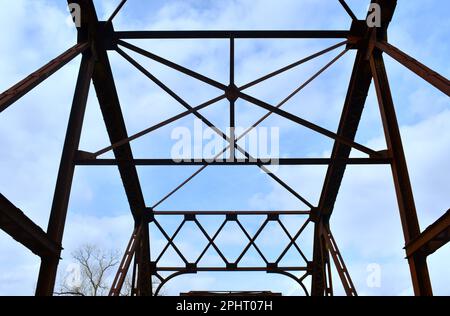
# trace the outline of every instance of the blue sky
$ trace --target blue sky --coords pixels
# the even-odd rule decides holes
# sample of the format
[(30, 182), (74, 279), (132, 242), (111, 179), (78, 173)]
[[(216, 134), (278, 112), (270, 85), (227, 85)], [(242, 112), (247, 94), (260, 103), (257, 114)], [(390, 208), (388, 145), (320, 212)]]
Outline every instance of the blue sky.
[[(79, 57), (3, 113), (0, 119), (0, 191), (42, 227), (46, 227), (67, 120), (79, 62)], [(360, 294), (375, 295), (407, 295), (412, 293), (407, 264), (404, 258), (401, 228), (389, 167), (348, 167), (336, 205), (331, 227)], [(130, 0), (114, 21), (116, 30), (157, 29), (347, 29), (351, 21), (337, 1), (196, 1), (146, 1)], [(447, 97), (386, 56), (389, 78), (404, 142), (421, 228), (425, 228), (449, 208), (448, 184), (450, 143), (450, 104)], [(66, 23), (68, 15), (63, 1), (0, 1), (0, 30), (0, 41), (7, 44), (0, 47), (0, 91), (4, 90), (75, 43), (77, 31)], [(70, 263), (70, 252), (87, 241), (107, 248), (124, 249), (132, 227), (131, 217), (117, 170), (111, 167), (81, 167), (76, 170), (67, 222), (61, 271)], [(202, 174), (160, 206), (159, 210), (268, 209), (305, 209), (302, 204), (255, 167), (208, 167)], [(399, 0), (389, 34), (390, 42), (448, 78), (450, 45), (442, 39), (449, 38), (450, 22), (446, 15), (450, 4), (435, 0), (422, 2)], [(128, 132), (132, 134), (180, 112), (183, 108), (115, 53), (111, 51), (110, 56)], [(282, 108), (331, 130), (336, 130), (355, 54), (352, 50)], [(236, 82), (242, 84), (338, 42), (333, 40), (237, 40), (236, 45)], [(228, 80), (228, 41), (210, 40), (204, 41), (184, 40), (180, 41), (130, 41), (137, 45), (224, 83)], [(212, 273), (185, 276), (168, 283), (166, 293), (173, 294), (190, 289), (205, 290), (272, 289), (288, 294), (301, 294), (292, 281), (281, 276), (252, 273), (247, 284), (239, 284), (240, 275)], [(0, 231), (0, 294), (32, 294), (40, 261)], [(280, 128), (280, 156), (328, 157), (331, 150), (332, 141), (272, 114), (263, 126)], [(252, 95), (273, 104), (280, 101), (305, 80), (339, 53), (338, 49), (249, 90)], [(218, 95), (219, 91), (134, 54), (128, 52), (193, 106)], [(198, 168), (192, 167), (139, 167), (146, 204), (152, 205)], [(322, 167), (280, 167), (276, 174), (316, 205), (326, 169)], [(172, 128), (179, 126), (192, 128), (194, 119), (190, 116), (133, 142), (132, 146), (135, 157), (169, 157)], [(377, 150), (385, 147), (375, 94), (372, 86), (356, 140)], [(80, 149), (94, 151), (107, 145), (108, 140), (95, 96), (91, 90)], [(448, 245), (429, 258), (430, 271), (436, 294), (450, 294), (446, 263), (450, 257)], [(258, 107), (239, 101), (237, 105), (237, 125), (246, 126), (266, 113)], [(222, 102), (200, 112), (223, 130), (227, 124), (227, 103)], [(382, 281), (380, 288), (367, 288), (367, 266), (372, 263), (381, 265)], [(268, 237), (261, 238), (260, 244), (272, 255), (277, 251), (273, 240), (283, 240), (277, 228), (272, 228)], [(107, 18), (119, 1), (95, 1), (100, 18)], [(188, 228), (179, 242), (184, 250), (195, 252), (196, 245), (187, 240), (196, 234)], [(363, 17), (369, 1), (348, 0), (357, 17)], [(242, 244), (241, 238), (224, 238), (224, 247), (231, 252)], [(154, 235), (154, 246), (161, 247), (161, 236)], [(310, 247), (307, 237), (301, 242), (307, 251)], [(206, 189), (209, 194), (200, 197)]]

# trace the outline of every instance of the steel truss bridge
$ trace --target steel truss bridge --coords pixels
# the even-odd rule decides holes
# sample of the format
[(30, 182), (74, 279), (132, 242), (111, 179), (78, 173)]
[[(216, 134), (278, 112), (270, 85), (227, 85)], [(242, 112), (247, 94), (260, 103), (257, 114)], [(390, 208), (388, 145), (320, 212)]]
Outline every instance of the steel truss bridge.
[[(369, 27), (365, 20), (358, 20), (344, 0), (339, 1), (352, 19), (350, 30), (209, 30), (187, 31), (116, 31), (113, 26), (113, 19), (127, 1), (123, 0), (107, 21), (99, 21), (92, 0), (67, 1), (70, 4), (78, 4), (81, 9), (81, 25), (78, 29), (78, 41), (74, 46), (0, 95), (0, 111), (2, 112), (78, 55), (82, 57), (66, 134), (48, 226), (45, 232), (4, 196), (0, 196), (0, 228), (41, 258), (41, 266), (35, 295), (52, 295), (62, 248), (62, 241), (74, 171), (78, 165), (118, 166), (135, 225), (109, 294), (119, 295), (127, 273), (132, 273), (132, 295), (146, 296), (157, 295), (164, 284), (176, 276), (204, 271), (261, 271), (285, 275), (295, 280), (307, 295), (321, 296), (334, 294), (331, 279), (331, 263), (335, 266), (347, 296), (358, 295), (331, 231), (329, 222), (346, 166), (356, 164), (361, 165), (384, 164), (391, 166), (413, 288), (416, 295), (433, 295), (426, 261), (426, 257), (448, 242), (450, 237), (450, 210), (425, 230), (420, 230), (409, 176), (383, 56), (388, 55), (445, 94), (450, 97), (450, 85), (448, 80), (390, 44), (387, 39), (387, 33), (397, 2), (393, 0), (371, 0), (381, 7), (382, 27)], [(318, 204), (313, 204), (272, 172), (266, 174), (291, 193), (309, 209), (304, 210), (276, 211), (159, 211), (158, 206), (207, 167), (218, 165), (254, 165), (267, 172), (267, 162), (252, 156), (238, 145), (238, 141), (271, 115), (281, 116), (335, 141), (330, 158), (279, 158), (279, 165), (326, 165), (328, 169)], [(184, 107), (185, 111), (133, 135), (128, 135), (107, 52), (115, 51)], [(194, 115), (230, 144), (212, 160), (175, 162), (170, 159), (134, 159), (129, 142), (189, 115)], [(356, 50), (356, 56), (337, 131), (331, 131), (281, 109), (284, 104), (350, 50)], [(236, 39), (342, 39), (338, 43), (239, 87), (235, 85), (234, 46)], [(229, 82), (222, 83), (129, 43), (129, 39), (222, 39), (229, 42)], [(277, 105), (269, 104), (246, 93), (247, 89), (333, 50), (340, 50), (335, 57)], [(128, 54), (124, 49), (139, 54), (220, 90), (217, 97), (195, 106), (189, 104)], [(151, 207), (145, 204), (136, 168), (140, 165), (199, 165), (198, 170)], [(235, 102), (240, 98), (268, 112), (241, 135), (226, 135), (198, 111), (222, 100), (229, 101), (230, 127), (235, 127)], [(93, 153), (80, 150), (79, 143), (89, 89), (91, 81), (94, 86), (111, 144)], [(376, 151), (356, 142), (355, 137), (370, 85), (374, 82), (387, 145), (386, 150)], [(174, 241), (179, 231), (190, 222), (209, 242), (195, 261), (189, 261)], [(275, 261), (269, 261), (256, 242), (259, 236), (271, 223), (278, 226), (285, 234), (289, 242)], [(245, 235), (246, 245), (235, 261), (224, 255), (216, 239), (231, 222)], [(312, 259), (305, 256), (298, 239), (308, 225), (314, 226)], [(150, 226), (159, 231), (167, 242), (160, 255), (151, 254)], [(160, 260), (170, 246), (184, 262), (182, 266), (164, 266)], [(253, 235), (240, 218), (253, 215), (264, 216), (264, 220)], [(241, 261), (250, 248), (256, 250), (263, 264), (259, 266), (242, 266)], [(180, 215), (183, 219), (172, 235), (168, 233), (160, 219)], [(214, 250), (223, 264), (215, 266), (199, 264), (209, 248)], [(200, 215), (215, 218), (222, 223), (214, 233), (208, 232), (199, 219)], [(280, 264), (287, 251), (294, 249), (302, 259), (294, 267)], [(304, 222), (293, 234), (285, 226), (290, 216), (303, 216)], [(234, 158), (237, 150), (246, 157), (242, 161), (220, 159), (228, 149)], [(364, 153), (368, 158), (350, 158), (351, 148)], [(111, 150), (115, 159), (98, 158)], [(303, 282), (307, 276), (311, 278), (311, 288), (307, 288)], [(159, 285), (154, 289), (152, 280), (159, 279)]]

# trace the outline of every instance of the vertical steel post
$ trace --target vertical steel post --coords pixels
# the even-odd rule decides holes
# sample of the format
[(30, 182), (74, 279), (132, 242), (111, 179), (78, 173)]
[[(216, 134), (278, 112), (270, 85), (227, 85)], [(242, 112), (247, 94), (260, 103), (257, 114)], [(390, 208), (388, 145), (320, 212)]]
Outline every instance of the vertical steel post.
[[(236, 100), (229, 98), (230, 108), (230, 141), (231, 139), (230, 146), (230, 161), (235, 161), (236, 156), (235, 153), (235, 144), (236, 140), (235, 131), (235, 104)], [(231, 37), (230, 40), (230, 78), (229, 89), (235, 88), (235, 41), (233, 37)]]
[(136, 291), (138, 296), (153, 296), (152, 282), (151, 281), (152, 275), (150, 267), (150, 248), (149, 229), (149, 225), (146, 223), (142, 223), (141, 235), (139, 239), (138, 247), (136, 250), (136, 261), (138, 270), (137, 271), (137, 289)]
[[(47, 231), (49, 238), (60, 245), (62, 241), (63, 234), (67, 212), (75, 166), (74, 162), (76, 153), (78, 149), (82, 128), (90, 84), (94, 67), (94, 60), (90, 51), (83, 53), (77, 81), (71, 110), (63, 149), (57, 179)], [(36, 290), (36, 295), (43, 296), (49, 296), (53, 294), (59, 258), (59, 253), (58, 256), (42, 258), (40, 270)]]
[[(409, 176), (400, 133), (387, 75), (381, 51), (377, 49), (373, 53), (370, 59), (370, 64), (375, 85), (388, 150), (392, 158), (391, 166), (404, 236), (405, 242), (407, 244), (419, 235), (420, 231), (412, 189)], [(415, 295), (432, 295), (432, 290), (426, 261), (426, 257), (420, 254), (417, 254), (408, 258), (414, 291)]]
[(326, 272), (326, 267), (325, 263), (326, 261), (325, 254), (327, 254), (327, 251), (323, 242), (322, 237), (322, 220), (317, 220), (314, 225), (313, 253), (312, 269), (311, 290), (311, 296), (324, 296), (326, 292), (327, 287)]

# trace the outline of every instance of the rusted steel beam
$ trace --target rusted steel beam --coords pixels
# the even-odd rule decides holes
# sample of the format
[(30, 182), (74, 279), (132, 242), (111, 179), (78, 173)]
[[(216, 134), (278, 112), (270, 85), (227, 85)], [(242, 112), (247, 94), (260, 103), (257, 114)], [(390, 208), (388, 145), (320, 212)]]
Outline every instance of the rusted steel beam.
[(351, 18), (353, 21), (357, 21), (358, 20), (357, 18), (351, 9), (345, 1), (346, 0), (339, 0), (340, 3), (344, 9)]
[(313, 242), (313, 258), (312, 262), (311, 285), (311, 296), (327, 296), (327, 276), (326, 265), (328, 257), (328, 252), (324, 241), (322, 232), (323, 226), (321, 221), (317, 221), (314, 225)]
[(376, 41), (375, 46), (393, 58), (404, 66), (435, 87), (444, 93), (448, 96), (450, 96), (450, 81), (436, 72), (432, 70), (407, 54), (390, 44), (384, 41)]
[(13, 238), (33, 252), (35, 254), (41, 257), (49, 256), (58, 258), (61, 248), (61, 246), (50, 239), (46, 233), (18, 208), (4, 196), (0, 193), (0, 228), (2, 229)]
[[(366, 165), (389, 164), (391, 160), (390, 158), (350, 158), (333, 160), (330, 158), (273, 158), (249, 160), (250, 159), (237, 159), (234, 161), (230, 161), (227, 159), (217, 159), (213, 160), (203, 159), (195, 159), (179, 161), (175, 161), (172, 159), (134, 159), (130, 161), (133, 165), (140, 166), (182, 166), (201, 165), (220, 166), (267, 165), (327, 165), (337, 161), (351, 165)], [(78, 165), (89, 166), (113, 166), (118, 165), (120, 161), (113, 159), (101, 159), (79, 158), (74, 162)]]
[[(82, 58), (67, 129), (61, 160), (56, 183), (49, 222), (47, 231), (48, 237), (56, 243), (61, 245), (64, 229), (75, 166), (74, 161), (78, 149), (86, 106), (92, 74), (94, 66), (94, 59), (90, 53), (85, 53)], [(45, 296), (52, 295), (56, 276), (59, 257), (59, 252), (57, 257), (43, 257), (42, 260), (36, 291), (36, 295)]]
[[(354, 140), (369, 89), (371, 80), (370, 68), (369, 64), (365, 59), (365, 51), (359, 49), (354, 66), (338, 129), (337, 134), (351, 140)], [(336, 141), (333, 147), (331, 156), (332, 162), (328, 167), (319, 202), (319, 208), (325, 217), (329, 217), (333, 211), (334, 205), (342, 180), (346, 167), (345, 159), (349, 158), (351, 147)]]
[(132, 261), (133, 257), (135, 257), (135, 252), (136, 246), (139, 241), (141, 234), (142, 225), (138, 225), (140, 226), (135, 227), (127, 245), (127, 247), (120, 263), (116, 274), (112, 284), (108, 296), (120, 296), (122, 288), (124, 283), (130, 266)]
[[(230, 153), (229, 157), (234, 160), (235, 156), (236, 157), (235, 153), (236, 133), (235, 135), (236, 111), (236, 107), (235, 105), (236, 101), (236, 97), (232, 97), (227, 94), (227, 98), (229, 102), (230, 108), (230, 114), (229, 119), (230, 125)], [(235, 87), (235, 42), (234, 38), (230, 38), (230, 50), (229, 73), (229, 87)]]
[(178, 31), (119, 31), (114, 34), (116, 38), (121, 39), (215, 39), (244, 38), (248, 39), (267, 38), (326, 38), (347, 38), (350, 32), (346, 30), (264, 30), (184, 30)]
[(225, 210), (211, 211), (205, 210), (201, 211), (195, 210), (181, 210), (179, 211), (153, 211), (154, 215), (195, 215), (210, 215), (214, 216), (229, 215), (309, 215), (311, 211), (291, 210), (274, 211), (266, 210), (243, 210), (239, 211)]
[(150, 259), (150, 244), (149, 227), (146, 222), (141, 222), (142, 228), (140, 233), (141, 235), (137, 245), (136, 254), (137, 278), (137, 285), (136, 294), (139, 296), (153, 296), (152, 279), (152, 275), (155, 271), (152, 270)]
[[(406, 245), (420, 235), (420, 229), (412, 190), (398, 124), (395, 111), (388, 80), (381, 51), (375, 50), (370, 60), (370, 64), (373, 76), (384, 129), (386, 141), (388, 149), (392, 156), (391, 166), (400, 214), (404, 237)], [(432, 290), (425, 256), (417, 252), (415, 255), (408, 258), (414, 291), (417, 296), (432, 295)]]
[(417, 253), (421, 253), (422, 255), (427, 256), (433, 253), (440, 248), (450, 241), (450, 208), (443, 216), (438, 219), (424, 230), (419, 236), (409, 242), (405, 247), (407, 256), (409, 257), (413, 256)]
[[(99, 103), (107, 131), (112, 144), (127, 138), (128, 136), (117, 93), (108, 57), (105, 51), (100, 51), (98, 54), (99, 58), (95, 66), (93, 77), (93, 81)], [(114, 148), (113, 152), (118, 163), (117, 165), (121, 176), (125, 191), (130, 207), (132, 213), (135, 219), (139, 219), (145, 204), (136, 168), (131, 162), (133, 158), (130, 144), (126, 143), (119, 147)]]
[(88, 43), (78, 43), (56, 58), (51, 61), (47, 64), (24, 79), (7, 90), (0, 95), (0, 114), (12, 104), (18, 100), (30, 91), (65, 65), (89, 47)]
[(127, 1), (128, 0), (122, 0), (116, 8), (108, 19), (107, 21), (109, 22), (113, 22), (112, 21), (115, 17), (120, 11)]
[(337, 271), (347, 296), (357, 296), (357, 292), (354, 285), (352, 281), (348, 270), (343, 259), (336, 242), (328, 226), (324, 228), (322, 232), (325, 243), (328, 250), (334, 262)]
[(281, 266), (276, 268), (256, 266), (250, 267), (245, 266), (237, 267), (221, 267), (213, 266), (205, 267), (207, 266), (198, 267), (194, 269), (195, 272), (191, 272), (192, 270), (181, 267), (167, 267), (158, 267), (157, 270), (160, 271), (186, 271), (187, 273), (206, 272), (211, 271), (209, 272), (242, 271), (263, 271), (267, 272), (286, 271), (308, 271), (310, 267), (304, 266)]
[[(372, 78), (369, 61), (366, 57), (368, 52), (368, 44), (370, 36), (370, 30), (366, 30), (364, 37), (358, 45), (358, 50), (354, 64), (351, 77), (338, 128), (337, 134), (350, 140), (354, 140), (356, 135), (366, 99), (368, 94)], [(319, 209), (326, 221), (331, 216), (337, 196), (344, 174), (347, 165), (343, 159), (350, 157), (351, 148), (345, 144), (336, 141), (333, 146), (331, 158), (335, 161), (329, 165), (320, 197), (319, 204)], [(371, 2), (380, 4), (382, 11), (382, 18), (383, 28), (387, 29), (394, 13), (397, 1), (380, 0)]]

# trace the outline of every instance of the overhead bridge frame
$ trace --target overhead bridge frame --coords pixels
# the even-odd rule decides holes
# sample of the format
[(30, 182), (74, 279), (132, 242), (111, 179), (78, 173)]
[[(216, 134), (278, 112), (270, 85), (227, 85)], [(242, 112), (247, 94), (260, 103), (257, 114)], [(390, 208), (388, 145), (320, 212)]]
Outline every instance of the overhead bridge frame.
[[(5, 110), (78, 55), (82, 57), (66, 134), (48, 226), (46, 233), (1, 194), (0, 201), (0, 227), (15, 239), (40, 257), (42, 261), (35, 295), (53, 295), (74, 170), (76, 166), (116, 166), (119, 171), (135, 224), (133, 232), (111, 289), (110, 295), (119, 295), (126, 276), (132, 272), (133, 296), (157, 295), (165, 283), (178, 275), (208, 271), (261, 271), (285, 275), (295, 280), (308, 296), (334, 295), (330, 266), (333, 261), (347, 296), (353, 296), (357, 293), (330, 229), (329, 221), (347, 165), (389, 164), (392, 170), (414, 293), (418, 295), (433, 295), (426, 261), (426, 257), (449, 241), (449, 212), (421, 233), (419, 226), (413, 195), (395, 111), (383, 58), (387, 54), (448, 96), (450, 96), (450, 85), (448, 80), (390, 44), (387, 39), (387, 30), (393, 16), (397, 0), (371, 0), (381, 6), (382, 27), (370, 28), (364, 20), (358, 20), (344, 0), (339, 1), (352, 20), (350, 30), (208, 30), (182, 31), (115, 31), (112, 21), (127, 1), (122, 1), (107, 21), (99, 21), (92, 0), (68, 0), (81, 6), (81, 26), (78, 30), (78, 43), (55, 59), (0, 95), (0, 113)], [(244, 165), (258, 166), (308, 208), (302, 211), (160, 211), (157, 207), (210, 165), (229, 166)], [(128, 136), (107, 52), (113, 50), (184, 107), (185, 111), (132, 135)], [(194, 115), (230, 144), (212, 159), (187, 160), (176, 162), (170, 159), (134, 159), (130, 142), (189, 115)], [(238, 145), (238, 141), (274, 113), (333, 140), (334, 144), (330, 158), (283, 158), (253, 157)], [(337, 132), (331, 131), (282, 109), (283, 105), (346, 54), (350, 50), (356, 50), (356, 57)], [(324, 39), (340, 39), (340, 42), (239, 87), (235, 85), (235, 40), (257, 38)], [(221, 39), (229, 41), (229, 82), (224, 84), (127, 42), (130, 39)], [(339, 53), (312, 76), (274, 106), (244, 92), (249, 88), (313, 59), (338, 49)], [(217, 97), (192, 106), (127, 53), (134, 52), (218, 89)], [(136, 166), (157, 166), (192, 165), (201, 166), (196, 172), (150, 207), (145, 204)], [(322, 191), (317, 205), (309, 201), (266, 167), (274, 162), (280, 165), (326, 165), (328, 169)], [(229, 119), (230, 127), (235, 127), (235, 101), (240, 98), (268, 112), (240, 135), (228, 135), (215, 126), (198, 111), (222, 100), (228, 100), (230, 108)], [(375, 86), (387, 144), (386, 150), (376, 151), (355, 141), (355, 136), (372, 80)], [(86, 152), (78, 148), (91, 81), (95, 89), (110, 141), (109, 145), (94, 152)], [(198, 259), (191, 263), (174, 242), (176, 235), (188, 221), (193, 223), (209, 242)], [(259, 235), (270, 222), (280, 225), (290, 242), (275, 262), (270, 262), (257, 244)], [(215, 241), (224, 226), (233, 221), (247, 238), (248, 242), (236, 261), (226, 258)], [(312, 259), (305, 256), (297, 239), (308, 224), (314, 227), (314, 241)], [(150, 251), (150, 226), (159, 231), (168, 240), (164, 250), (157, 256)], [(164, 266), (158, 261), (168, 247), (172, 247), (184, 262), (183, 266)], [(244, 216), (266, 216), (255, 235), (250, 234), (240, 219)], [(261, 266), (241, 266), (240, 260), (252, 246), (264, 262)], [(158, 219), (171, 216), (182, 216), (183, 220), (174, 233), (170, 236)], [(200, 265), (201, 258), (209, 248), (214, 249), (223, 262), (220, 266)], [(287, 230), (282, 219), (290, 216), (305, 216), (304, 224), (293, 234)], [(214, 234), (209, 234), (198, 216), (218, 217), (223, 223)], [(284, 266), (279, 263), (290, 248), (294, 248), (304, 260), (294, 266)], [(366, 158), (349, 158), (352, 148), (364, 154)], [(114, 153), (114, 159), (104, 159), (100, 156), (110, 151)], [(306, 277), (311, 277), (311, 288), (307, 289), (303, 282)], [(152, 286), (152, 278), (159, 278), (160, 284), (155, 290)], [(237, 160), (236, 151), (245, 157)], [(222, 157), (229, 151), (227, 160)], [(302, 272), (300, 278), (295, 272)]]

